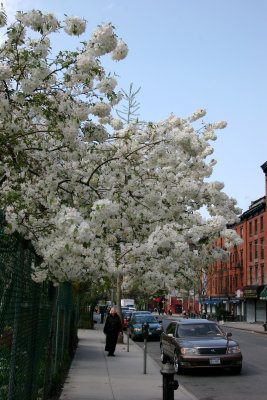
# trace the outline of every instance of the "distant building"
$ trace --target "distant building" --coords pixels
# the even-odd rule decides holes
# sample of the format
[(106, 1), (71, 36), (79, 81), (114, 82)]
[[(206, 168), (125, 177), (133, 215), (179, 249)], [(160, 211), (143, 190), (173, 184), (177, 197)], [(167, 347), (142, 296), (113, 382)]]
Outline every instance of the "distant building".
[[(248, 322), (263, 322), (267, 321), (267, 214), (266, 206), (267, 190), (267, 161), (261, 167), (265, 175), (265, 196), (257, 200), (252, 202), (248, 210), (241, 215), (239, 223), (231, 226), (243, 239), (243, 244), (239, 246), (235, 246), (230, 252), (229, 258), (227, 263), (219, 261), (210, 266), (209, 273), (203, 278), (200, 290), (200, 305), (203, 312), (210, 314), (220, 313), (224, 318), (244, 320)], [(217, 247), (223, 247), (224, 244), (223, 237), (216, 242)]]

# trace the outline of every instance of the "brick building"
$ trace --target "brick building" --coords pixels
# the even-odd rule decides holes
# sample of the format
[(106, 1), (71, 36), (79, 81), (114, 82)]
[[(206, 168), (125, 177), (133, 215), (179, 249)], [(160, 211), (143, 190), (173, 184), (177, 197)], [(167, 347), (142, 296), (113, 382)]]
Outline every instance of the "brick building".
[[(265, 196), (257, 200), (252, 202), (248, 210), (243, 213), (238, 224), (231, 226), (243, 239), (243, 244), (230, 250), (229, 258), (227, 263), (219, 261), (210, 266), (209, 273), (202, 279), (200, 291), (200, 305), (202, 311), (211, 314), (225, 311), (229, 313), (229, 318), (233, 317), (240, 320), (245, 320), (249, 322), (267, 322), (267, 215), (266, 205), (267, 191), (267, 161), (261, 167), (265, 175)], [(223, 238), (217, 241), (216, 246), (223, 247)]]

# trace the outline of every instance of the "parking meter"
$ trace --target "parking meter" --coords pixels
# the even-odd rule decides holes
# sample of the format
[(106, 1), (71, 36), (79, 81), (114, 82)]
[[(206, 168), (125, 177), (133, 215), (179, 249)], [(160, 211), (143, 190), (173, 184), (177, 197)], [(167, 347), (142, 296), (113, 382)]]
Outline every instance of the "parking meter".
[(142, 325), (142, 332), (144, 340), (144, 374), (146, 374), (147, 355), (147, 340), (149, 333), (149, 324), (146, 322), (145, 321)]
[(126, 317), (127, 333), (127, 352), (129, 352), (129, 334), (130, 336), (129, 327), (131, 319), (131, 317), (129, 316)]
[(147, 339), (149, 334), (149, 324), (146, 322), (145, 321), (142, 325), (142, 332), (144, 339)]

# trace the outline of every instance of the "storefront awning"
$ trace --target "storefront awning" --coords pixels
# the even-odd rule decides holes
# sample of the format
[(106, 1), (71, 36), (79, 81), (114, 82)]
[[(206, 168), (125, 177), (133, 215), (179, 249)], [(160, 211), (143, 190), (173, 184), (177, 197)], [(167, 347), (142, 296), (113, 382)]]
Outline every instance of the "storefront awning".
[(216, 305), (221, 303), (221, 301), (217, 300), (203, 300), (205, 301), (200, 301), (200, 303), (205, 304), (211, 304)]
[(238, 299), (232, 299), (231, 298), (230, 303), (235, 304), (237, 304), (241, 301)]
[(264, 287), (263, 285), (258, 286), (254, 285), (256, 286), (246, 286), (244, 289), (244, 298), (250, 298), (255, 299), (259, 298), (259, 296)]
[(259, 299), (262, 300), (267, 300), (267, 286), (265, 286), (263, 290), (261, 292), (259, 296)]

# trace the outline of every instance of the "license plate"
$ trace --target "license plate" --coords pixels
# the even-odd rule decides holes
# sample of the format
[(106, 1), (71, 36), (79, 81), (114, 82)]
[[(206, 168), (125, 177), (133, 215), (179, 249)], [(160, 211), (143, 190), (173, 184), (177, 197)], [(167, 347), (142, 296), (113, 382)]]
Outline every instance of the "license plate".
[(210, 366), (211, 365), (217, 365), (221, 364), (221, 362), (220, 358), (213, 358), (209, 359)]

